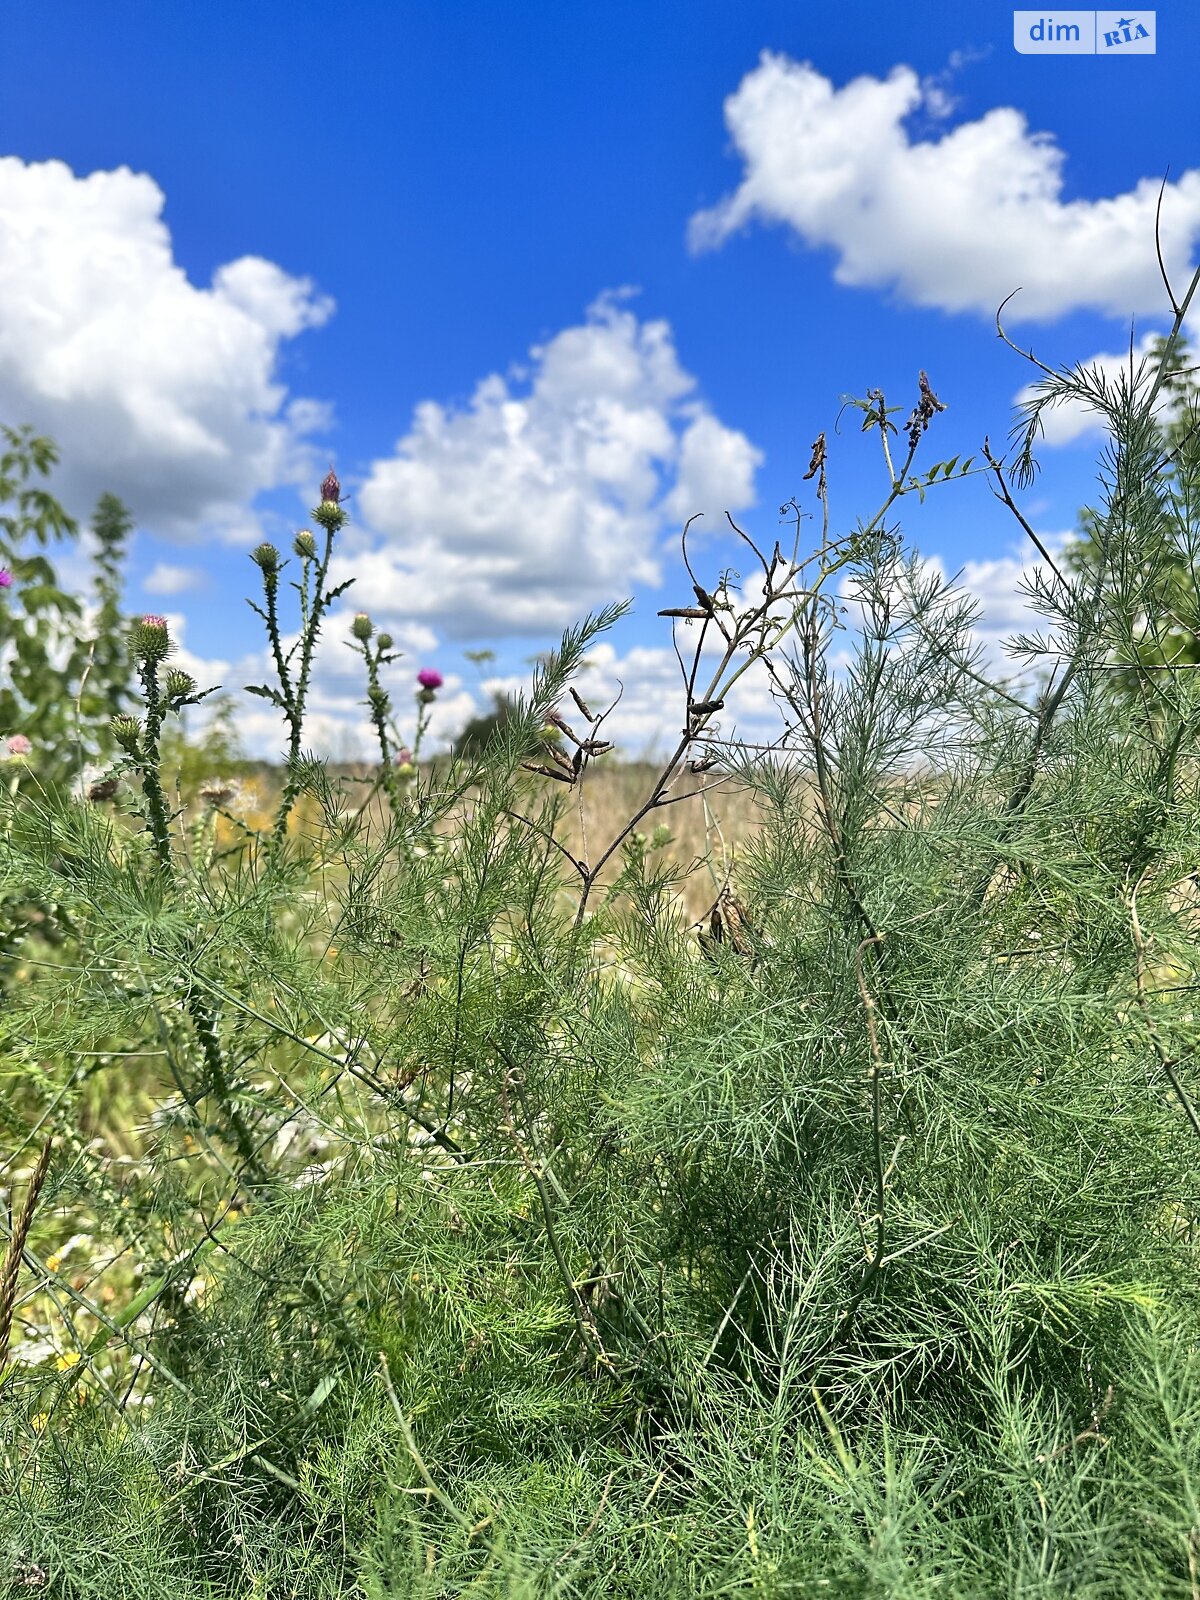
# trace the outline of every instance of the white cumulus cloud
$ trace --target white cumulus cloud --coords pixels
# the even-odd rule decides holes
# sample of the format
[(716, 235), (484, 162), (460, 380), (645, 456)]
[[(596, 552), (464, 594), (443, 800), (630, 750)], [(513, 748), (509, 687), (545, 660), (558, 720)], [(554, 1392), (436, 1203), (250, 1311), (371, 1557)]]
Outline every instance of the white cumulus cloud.
[(292, 400), (276, 373), (282, 343), (325, 322), (333, 302), (268, 260), (248, 256), (219, 267), (209, 288), (194, 285), (174, 259), (171, 236), (163, 218), (164, 194), (151, 177), (122, 168), (81, 177), (60, 161), (33, 163), (0, 157), (0, 420), (31, 423), (57, 440), (63, 458), (55, 487), (75, 510), (85, 514), (98, 491), (111, 490), (126, 500), (141, 525), (176, 536), (231, 522), (261, 490), (293, 480), (302, 469), (304, 435), (327, 420), (321, 405)]
[(723, 424), (696, 395), (696, 381), (679, 363), (670, 326), (663, 320), (639, 320), (619, 293), (601, 296), (579, 325), (564, 329), (531, 351), (522, 375), (484, 377), (465, 406), (422, 402), (391, 456), (374, 462), (356, 498), (356, 509), (377, 539), (351, 531), (336, 576), (355, 576), (374, 613), (426, 617), (454, 638), (546, 633), (575, 621), (589, 606), (628, 595), (635, 585), (658, 583), (662, 536), (696, 511), (714, 519), (752, 504), (760, 453), (744, 434)]
[[(946, 102), (908, 67), (897, 66), (885, 80), (864, 75), (838, 88), (810, 64), (767, 52), (725, 103), (725, 122), (744, 169), (737, 190), (691, 219), (690, 238), (695, 248), (715, 247), (753, 221), (785, 224), (808, 246), (833, 250), (840, 283), (893, 290), (915, 305), (991, 314), (1014, 289), (1023, 289), (1006, 312), (1007, 319), (1049, 319), (1081, 307), (1121, 316), (1161, 309), (1165, 298), (1155, 255), (1154, 229), (1160, 179), (1148, 176), (1123, 193), (1092, 199), (1063, 199), (1064, 152), (1048, 134), (1031, 131), (1022, 112), (1001, 106), (928, 139), (914, 138), (907, 124), (915, 112), (944, 117)], [(1176, 281), (1185, 279), (1193, 241), (1200, 230), (1200, 170), (1189, 170), (1166, 188), (1162, 211), (1163, 255)]]
[(207, 575), (200, 569), (189, 566), (158, 562), (142, 581), (141, 587), (146, 593), (163, 596), (173, 596), (192, 592), (204, 585)]

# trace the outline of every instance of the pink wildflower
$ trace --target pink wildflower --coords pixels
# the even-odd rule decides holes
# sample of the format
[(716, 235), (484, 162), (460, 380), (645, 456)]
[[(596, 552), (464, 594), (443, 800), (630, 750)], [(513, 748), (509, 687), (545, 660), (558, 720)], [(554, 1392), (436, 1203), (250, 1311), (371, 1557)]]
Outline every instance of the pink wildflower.
[(0, 589), (6, 589), (10, 587), (13, 581), (12, 573), (8, 569), (0, 568)]
[(9, 755), (15, 757), (25, 757), (31, 752), (32, 744), (29, 738), (22, 734), (14, 734), (7, 740), (7, 747)]

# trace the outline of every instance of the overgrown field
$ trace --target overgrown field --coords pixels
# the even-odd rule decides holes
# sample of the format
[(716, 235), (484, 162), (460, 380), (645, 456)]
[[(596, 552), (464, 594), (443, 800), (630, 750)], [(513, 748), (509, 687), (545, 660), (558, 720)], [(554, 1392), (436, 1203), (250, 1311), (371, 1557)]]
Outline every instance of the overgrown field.
[[(751, 782), (741, 775), (709, 775), (690, 775), (673, 787), (669, 808), (660, 808), (634, 832), (659, 862), (678, 872), (677, 905), (694, 921), (702, 920), (734, 871), (738, 857), (762, 823), (764, 813)], [(599, 765), (564, 807), (558, 836), (570, 850), (586, 859), (593, 841), (607, 842), (617, 835), (653, 790), (661, 769), (644, 760), (617, 760)], [(213, 777), (232, 778), (229, 818), (219, 817), (214, 828), (221, 847), (237, 838), (239, 824), (268, 828), (277, 812), (282, 785), (278, 772), (263, 764), (233, 760), (222, 775), (219, 760)], [(203, 815), (206, 803), (200, 793), (206, 780), (183, 781), (183, 768), (176, 769), (178, 791), (192, 818)], [(364, 814), (364, 827), (371, 837), (382, 837), (390, 816), (386, 803), (375, 797)], [(463, 803), (448, 813), (436, 832), (452, 839), (476, 795), (468, 788)], [(360, 764), (334, 770), (351, 786), (372, 784), (377, 773)], [(320, 807), (300, 802), (297, 826), (320, 825)], [(614, 858), (607, 864), (600, 881), (607, 887), (618, 878), (623, 861)], [(437, 782), (441, 764), (436, 762), (423, 773), (428, 782)], [(195, 752), (185, 765), (196, 770)]]
[[(47, 505), (21, 496), (52, 459), (15, 433), (0, 464), (11, 753), (0, 803), (1, 1150), (9, 1192), (0, 1288), (0, 1591), (65, 1600), (661, 1599), (728, 1596), (1196, 1599), (1200, 1594), (1200, 1285), (1195, 982), (1199, 693), (1193, 672), (1160, 670), (1200, 628), (1191, 564), (1200, 522), (1200, 453), (1172, 446), (1159, 400), (1180, 361), (1171, 343), (1112, 386), (1086, 372), (1049, 377), (1010, 458), (916, 467), (939, 404), (925, 380), (899, 434), (877, 390), (861, 406), (884, 446), (881, 507), (839, 533), (822, 436), (808, 478), (822, 531), (815, 549), (756, 547), (754, 582), (701, 573), (667, 617), (681, 649), (680, 743), (657, 767), (613, 766), (620, 711), (589, 703), (580, 664), (619, 606), (569, 632), (480, 755), (421, 759), (420, 734), (439, 684), (422, 675), (411, 751), (393, 701), (397, 658), (365, 613), (351, 623), (380, 757), (370, 772), (334, 772), (303, 754), (311, 653), (332, 624), (329, 558), (346, 515), (333, 474), (293, 552), (254, 551), (276, 678), (254, 691), (277, 707), (291, 758), (273, 781), (178, 739), (178, 712), (201, 699), (159, 617), (122, 621), (114, 590), (123, 523), (110, 504), (91, 650), (63, 654), (51, 634), (53, 577), (26, 548)], [(1112, 433), (1089, 545), (1069, 568), (1043, 554), (1033, 688), (992, 681), (968, 640), (974, 609), (900, 542), (895, 507), (965, 474), (1019, 505), (1040, 404), (1071, 396), (1097, 408)], [(772, 751), (739, 746), (725, 704), (742, 673), (768, 676), (787, 732)]]

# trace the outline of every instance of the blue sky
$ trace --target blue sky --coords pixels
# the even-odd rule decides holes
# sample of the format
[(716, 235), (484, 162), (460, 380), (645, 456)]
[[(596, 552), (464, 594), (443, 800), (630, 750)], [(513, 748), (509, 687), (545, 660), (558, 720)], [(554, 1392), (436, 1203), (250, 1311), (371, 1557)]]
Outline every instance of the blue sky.
[[(631, 593), (637, 606), (597, 663), (598, 678), (627, 681), (626, 747), (645, 746), (676, 719), (664, 708), (673, 660), (655, 610), (680, 599), (674, 541), (683, 514), (702, 510), (714, 567), (735, 558), (719, 527), (725, 507), (770, 544), (780, 503), (799, 493), (813, 436), (831, 433), (835, 524), (871, 514), (883, 491), (878, 461), (848, 418), (833, 437), (840, 397), (876, 385), (908, 407), (922, 366), (949, 408), (928, 441), (928, 463), (1004, 438), (1028, 369), (996, 339), (991, 315), (1003, 293), (1025, 284), (1008, 320), (1013, 337), (1055, 363), (1115, 352), (1164, 323), (1147, 216), (1168, 166), (1167, 253), (1178, 276), (1200, 241), (1200, 122), (1194, 96), (1200, 10), (1178, 2), (1157, 10), (1158, 54), (1127, 59), (1017, 55), (1010, 8), (989, 4), (872, 8), (762, 3), (482, 3), (114, 5), (46, 3), (0, 14), (0, 420), (36, 423), (63, 443), (62, 492), (83, 515), (100, 489), (115, 488), (138, 515), (129, 604), (171, 613), (196, 664), (231, 686), (259, 677), (247, 551), (263, 534), (288, 543), (331, 457), (354, 498), (344, 573), (359, 576), (325, 654), (317, 744), (348, 752), (364, 718), (342, 638), (355, 603), (384, 619), (419, 664), (444, 670), (443, 734), (487, 695), (462, 652), (492, 646), (499, 681), (590, 605)], [(909, 539), (980, 593), (995, 640), (1020, 622), (1012, 591), (1028, 555), (980, 480), (903, 511)], [(1026, 507), (1046, 537), (1063, 535), (1094, 488), (1095, 439), (1061, 428)], [(257, 708), (243, 720), (250, 743), (270, 754), (279, 741)]]

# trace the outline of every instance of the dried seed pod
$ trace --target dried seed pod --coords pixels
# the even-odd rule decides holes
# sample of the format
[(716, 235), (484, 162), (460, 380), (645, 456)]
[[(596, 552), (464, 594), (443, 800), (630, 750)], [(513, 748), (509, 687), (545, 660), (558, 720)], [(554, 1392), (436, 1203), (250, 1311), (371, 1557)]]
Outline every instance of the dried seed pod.
[(570, 693), (577, 706), (581, 713), (589, 723), (593, 722), (595, 718), (586, 703), (574, 687), (570, 687)]
[(926, 431), (934, 415), (947, 409), (933, 392), (926, 372), (922, 369), (919, 373), (919, 399), (906, 425), (911, 449), (915, 449), (922, 433)]
[(521, 762), (523, 769), (537, 774), (573, 785), (575, 779), (569, 772), (565, 773), (544, 765), (525, 762)]
[(577, 745), (581, 742), (577, 735), (557, 710), (551, 710), (546, 717), (546, 721), (556, 728)]
[(754, 928), (745, 906), (727, 885), (714, 903), (709, 916), (709, 932), (699, 934), (701, 948), (711, 957), (713, 946), (726, 943), (739, 956), (751, 955)]

